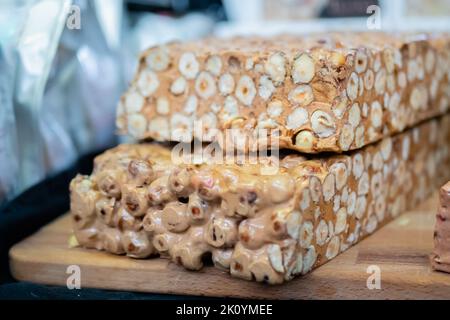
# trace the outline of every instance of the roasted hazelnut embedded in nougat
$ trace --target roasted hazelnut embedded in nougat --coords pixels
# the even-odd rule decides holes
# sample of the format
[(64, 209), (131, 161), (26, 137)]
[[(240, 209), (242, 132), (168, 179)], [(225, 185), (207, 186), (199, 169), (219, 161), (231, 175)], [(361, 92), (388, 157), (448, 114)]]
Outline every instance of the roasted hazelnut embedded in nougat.
[(261, 149), (267, 148), (257, 135), (264, 129), (279, 138), (267, 141), (270, 148), (287, 148), (307, 153), (318, 153), (324, 151), (340, 152), (357, 149), (415, 125), (422, 121), (445, 113), (449, 109), (450, 39), (449, 34), (392, 34), (372, 33), (335, 33), (304, 36), (284, 35), (271, 38), (246, 37), (227, 39), (209, 39), (185, 43), (173, 43), (149, 49), (142, 54), (138, 71), (130, 87), (120, 100), (117, 112), (117, 126), (120, 133), (129, 134), (137, 139), (152, 138), (159, 141), (191, 141), (194, 136), (205, 141), (221, 141), (221, 134), (232, 127), (247, 145), (233, 147), (247, 151), (248, 145), (256, 145)]
[[(126, 254), (132, 258), (165, 257), (190, 270), (200, 270), (208, 256), (215, 266), (229, 271), (232, 276), (275, 284), (290, 280), (297, 275), (305, 274), (328, 261), (406, 210), (412, 208), (432, 192), (450, 173), (450, 114), (426, 122), (412, 129), (346, 155), (315, 156), (307, 159), (295, 153), (280, 158), (278, 170), (270, 175), (261, 174), (261, 169), (267, 165), (265, 161), (254, 164), (243, 163), (219, 164), (175, 164), (171, 157), (171, 149), (158, 144), (122, 145), (96, 157), (93, 175), (76, 177), (71, 184), (71, 205), (75, 234), (80, 245), (119, 254)], [(105, 176), (109, 182), (104, 189)]]

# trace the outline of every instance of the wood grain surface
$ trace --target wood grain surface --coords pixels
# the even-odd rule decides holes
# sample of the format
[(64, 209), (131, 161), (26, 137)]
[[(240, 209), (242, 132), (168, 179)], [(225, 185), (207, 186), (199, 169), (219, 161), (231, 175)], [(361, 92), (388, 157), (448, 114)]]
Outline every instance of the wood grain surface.
[[(16, 279), (44, 284), (59, 285), (66, 285), (68, 274), (66, 273), (68, 265), (79, 265), (81, 270), (81, 286), (85, 287), (143, 292), (162, 293), (218, 297), (300, 299), (450, 299), (450, 274), (432, 271), (429, 264), (429, 258), (433, 245), (433, 233), (437, 203), (437, 194), (415, 210), (404, 214), (374, 234), (310, 274), (279, 286), (270, 286), (232, 278), (226, 273), (209, 266), (198, 272), (189, 272), (164, 259), (134, 260), (129, 258), (81, 248), (69, 248), (68, 239), (71, 232), (70, 217), (66, 215), (45, 227), (35, 234), (16, 245), (10, 251), (10, 261), (12, 273)], [(368, 290), (366, 282), (369, 276), (366, 269), (372, 265), (379, 266), (381, 273), (381, 289)]]

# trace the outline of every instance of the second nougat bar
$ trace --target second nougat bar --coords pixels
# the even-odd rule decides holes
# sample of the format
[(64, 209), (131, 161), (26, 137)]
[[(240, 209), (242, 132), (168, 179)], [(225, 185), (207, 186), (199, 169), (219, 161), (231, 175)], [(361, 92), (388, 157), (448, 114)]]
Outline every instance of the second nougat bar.
[(176, 164), (172, 162), (171, 149), (157, 144), (122, 145), (97, 157), (92, 175), (76, 177), (71, 184), (71, 209), (76, 237), (82, 246), (138, 258), (161, 255), (191, 270), (202, 269), (204, 259), (210, 255), (214, 265), (230, 272), (232, 276), (275, 284), (290, 280), (297, 275), (304, 274), (328, 261), (406, 210), (413, 208), (450, 176), (450, 114), (440, 118), (431, 120), (405, 132), (347, 155), (314, 158), (308, 160), (296, 154), (282, 157), (277, 175), (261, 175), (262, 164)]
[(440, 197), (440, 206), (436, 215), (436, 220), (434, 234), (434, 249), (431, 255), (431, 264), (433, 269), (450, 273), (450, 180), (440, 189), (439, 199)]
[(128, 133), (138, 139), (151, 138), (161, 141), (190, 141), (194, 136), (207, 141), (220, 139), (217, 133), (233, 127), (252, 145), (258, 141), (258, 129), (272, 130), (279, 139), (274, 147), (287, 148), (307, 153), (327, 151), (339, 152), (357, 149), (430, 118), (444, 113), (449, 109), (450, 39), (449, 34), (390, 34), (373, 33), (336, 33), (301, 36), (286, 35), (269, 38), (250, 37), (226, 39), (209, 39), (188, 43), (174, 43), (149, 49), (142, 55), (137, 73), (127, 93), (122, 97), (117, 114), (117, 124), (120, 133)]

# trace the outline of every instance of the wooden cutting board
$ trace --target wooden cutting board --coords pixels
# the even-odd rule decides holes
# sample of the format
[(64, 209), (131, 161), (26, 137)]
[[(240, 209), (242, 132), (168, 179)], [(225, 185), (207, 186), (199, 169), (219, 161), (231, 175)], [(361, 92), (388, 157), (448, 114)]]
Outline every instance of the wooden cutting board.
[[(66, 215), (45, 227), (35, 234), (13, 247), (10, 252), (10, 261), (12, 273), (16, 279), (38, 283), (65, 286), (68, 277), (67, 268), (71, 265), (79, 265), (81, 272), (81, 286), (95, 288), (158, 293), (165, 293), (220, 297), (297, 299), (431, 299), (450, 298), (450, 274), (432, 271), (429, 264), (429, 255), (433, 247), (432, 239), (437, 203), (437, 194), (415, 210), (403, 215), (360, 243), (310, 274), (280, 286), (270, 286), (232, 278), (226, 273), (209, 266), (198, 272), (189, 272), (164, 259), (137, 260), (81, 248), (68, 248), (68, 239), (71, 231), (70, 218)], [(366, 282), (369, 276), (366, 269), (372, 265), (378, 266), (381, 273), (381, 289), (368, 290)]]

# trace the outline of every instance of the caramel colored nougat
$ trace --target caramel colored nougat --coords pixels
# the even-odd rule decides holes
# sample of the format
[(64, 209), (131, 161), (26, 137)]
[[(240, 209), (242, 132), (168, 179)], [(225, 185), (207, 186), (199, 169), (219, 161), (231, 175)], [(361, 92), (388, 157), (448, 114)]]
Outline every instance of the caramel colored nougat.
[[(275, 162), (273, 158), (262, 158), (255, 165), (246, 162), (186, 164), (175, 162), (170, 148), (156, 144), (122, 145), (95, 158), (95, 167), (91, 176), (78, 176), (71, 182), (71, 206), (75, 235), (82, 246), (138, 258), (157, 256), (166, 257), (188, 269), (201, 270), (205, 258), (211, 255), (214, 265), (230, 272), (232, 276), (275, 284), (290, 280), (297, 275), (304, 274), (332, 259), (403, 212), (414, 207), (450, 176), (450, 114), (421, 124), (417, 127), (345, 155), (315, 156), (307, 159), (297, 154), (285, 155)], [(277, 168), (268, 174), (261, 173), (276, 164)]]
[[(225, 39), (209, 39), (185, 43), (173, 43), (149, 49), (142, 54), (137, 73), (128, 91), (123, 96), (117, 109), (117, 125), (120, 133), (129, 134), (137, 139), (150, 138), (160, 141), (191, 141), (194, 136), (205, 141), (217, 141), (220, 134), (233, 127), (251, 144), (259, 140), (258, 133), (264, 129), (279, 137), (274, 148), (288, 148), (307, 153), (317, 153), (325, 151), (339, 152), (357, 149), (415, 125), (422, 121), (445, 113), (449, 108), (450, 38), (448, 34), (335, 33), (304, 36), (284, 35), (271, 38), (248, 37)], [(267, 147), (261, 142), (260, 148)]]

